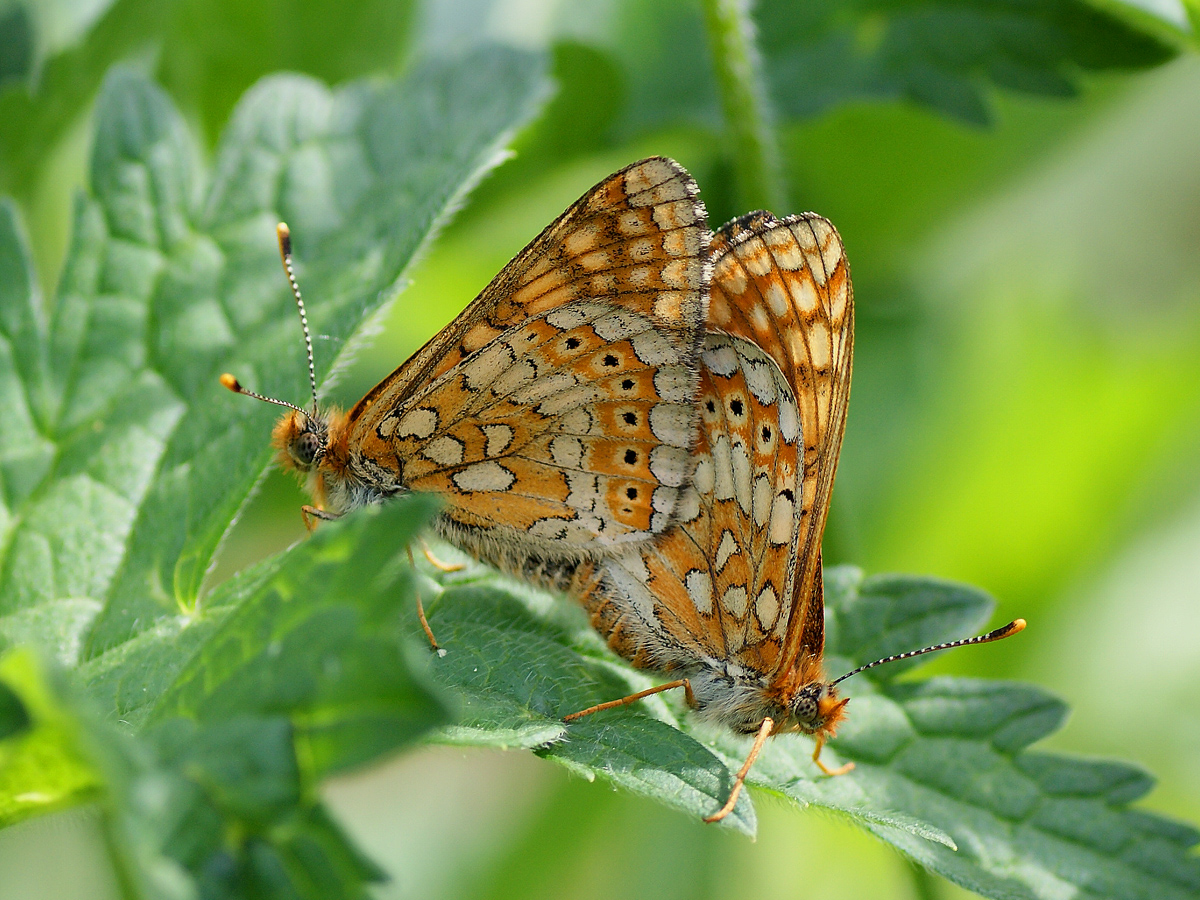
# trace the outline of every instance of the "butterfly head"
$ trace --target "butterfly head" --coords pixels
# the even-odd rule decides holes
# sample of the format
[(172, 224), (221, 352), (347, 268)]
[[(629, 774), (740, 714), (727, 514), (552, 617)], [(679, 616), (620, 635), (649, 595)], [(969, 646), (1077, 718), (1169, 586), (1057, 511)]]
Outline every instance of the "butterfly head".
[(291, 410), (283, 415), (278, 421), (272, 432), (272, 444), (279, 451), (277, 458), (281, 467), (302, 473), (308, 473), (321, 462), (329, 447), (329, 415), (320, 412), (310, 414), (297, 410)]
[(799, 730), (807, 734), (819, 734), (832, 737), (845, 714), (845, 707), (850, 698), (839, 698), (836, 687), (831, 683), (819, 680), (804, 684), (793, 696), (787, 706), (787, 715), (780, 724), (779, 731)]

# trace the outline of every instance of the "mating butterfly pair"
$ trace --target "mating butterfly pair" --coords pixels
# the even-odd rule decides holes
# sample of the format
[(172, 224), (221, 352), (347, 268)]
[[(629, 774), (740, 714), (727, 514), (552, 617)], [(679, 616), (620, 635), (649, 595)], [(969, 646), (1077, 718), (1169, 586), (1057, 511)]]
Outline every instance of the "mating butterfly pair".
[[(432, 491), (447, 504), (434, 527), (448, 541), (501, 569), (578, 596), (609, 645), (635, 665), (682, 676), (657, 688), (569, 715), (567, 721), (674, 687), (685, 687), (688, 704), (702, 716), (757, 738), (724, 806), (709, 822), (731, 811), (750, 767), (768, 735), (795, 730), (818, 736), (814, 761), (835, 729), (846, 706), (822, 671), (823, 615), (820, 546), (845, 419), (852, 358), (853, 306), (849, 274), (840, 238), (830, 223), (814, 214), (779, 220), (760, 212), (729, 223), (711, 241), (696, 184), (673, 160), (651, 157), (617, 172), (588, 192), (527, 246), (457, 318), (346, 413), (318, 408), (310, 342), (305, 324), (313, 402), (310, 411), (245, 390), (228, 374), (221, 381), (233, 390), (290, 407), (273, 432), (281, 464), (305, 476), (317, 506), (304, 511), (326, 519), (407, 491)], [(286, 228), (280, 225), (281, 251), (303, 322), (306, 314), (293, 276)], [(1025, 627), (1021, 619), (985, 636), (906, 654), (1002, 638)]]

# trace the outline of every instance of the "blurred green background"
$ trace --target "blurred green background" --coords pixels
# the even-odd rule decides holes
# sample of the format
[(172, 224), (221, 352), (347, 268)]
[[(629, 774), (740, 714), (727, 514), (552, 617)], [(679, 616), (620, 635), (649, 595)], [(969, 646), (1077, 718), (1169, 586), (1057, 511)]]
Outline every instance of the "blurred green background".
[[(1000, 601), (996, 622), (1023, 615), (1031, 626), (1019, 640), (939, 658), (929, 670), (1034, 681), (1065, 698), (1076, 710), (1052, 747), (1140, 762), (1160, 779), (1146, 806), (1193, 822), (1200, 816), (1200, 61), (1186, 53), (1160, 67), (1079, 75), (1073, 98), (984, 90), (989, 126), (969, 121), (972, 112), (848, 90), (829, 100), (820, 81), (785, 80), (777, 132), (787, 212), (811, 209), (830, 217), (843, 233), (855, 280), (859, 330), (851, 411), (825, 552), (827, 562), (953, 578), (981, 586)], [(155, 75), (185, 112), (210, 151), (239, 94), (268, 71), (300, 70), (334, 82), (401, 68), (414, 54), (452, 53), (482, 38), (550, 48), (561, 91), (428, 253), (390, 312), (386, 329), (343, 375), (334, 395), (350, 403), (453, 317), (524, 244), (588, 186), (625, 163), (647, 154), (671, 154), (697, 176), (715, 225), (742, 211), (736, 154), (719, 112), (699, 2), (634, 3), (509, 0), (415, 4), (205, 0), (0, 4), (0, 42), (33, 33), (23, 57), (9, 41), (0, 59), (0, 189), (21, 203), (46, 295), (51, 296), (67, 241), (71, 194), (85, 183), (91, 99), (108, 64), (130, 59)], [(327, 800), (363, 848), (393, 875), (380, 897), (721, 897), (951, 897), (963, 892), (917, 873), (892, 850), (836, 820), (759, 797), (759, 842), (712, 829), (602, 785), (582, 782), (528, 754), (431, 748), (327, 786)], [(34, 820), (0, 833), (0, 897), (115, 897), (99, 837), (86, 811)], [(219, 577), (300, 537), (299, 488), (273, 474), (224, 550)], [(764, 31), (765, 69), (774, 78), (776, 30)], [(787, 20), (786, 5), (771, 2), (762, 13)], [(320, 298), (311, 298), (310, 316), (320, 332)]]

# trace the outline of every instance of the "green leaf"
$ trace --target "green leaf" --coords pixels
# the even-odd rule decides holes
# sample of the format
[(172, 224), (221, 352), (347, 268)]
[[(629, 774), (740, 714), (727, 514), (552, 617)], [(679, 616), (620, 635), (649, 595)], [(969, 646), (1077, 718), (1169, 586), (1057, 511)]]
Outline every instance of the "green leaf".
[(782, 0), (768, 0), (758, 7), (763, 51), (769, 62), (767, 69), (780, 110), (788, 116), (809, 117), (849, 100), (904, 99), (974, 124), (986, 124), (991, 118), (988, 90), (995, 87), (1017, 92), (1060, 97), (1075, 94), (1081, 71), (1140, 68), (1161, 64), (1176, 53), (1184, 40), (1179, 24), (1119, 10), (1117, 4), (1093, 4), (1084, 0), (1048, 0), (1036, 4), (1012, 0), (941, 0), (937, 2), (858, 0), (849, 3), (800, 7)]
[[(1071, 886), (1096, 896), (1188, 897), (1200, 888), (1200, 863), (1188, 851), (1200, 832), (1128, 807), (1153, 784), (1148, 776), (1131, 766), (1026, 751), (1027, 746), (1059, 728), (1066, 714), (1062, 702), (1031, 686), (951, 677), (913, 683), (895, 676), (925, 661), (925, 657), (857, 676), (843, 685), (852, 700), (847, 721), (827, 751), (830, 757), (857, 763), (852, 774), (823, 778), (811, 761), (813, 742), (800, 734), (773, 737), (749, 775), (749, 784), (804, 805), (837, 812), (887, 841), (919, 863), (980, 894), (1000, 898), (1047, 898)], [(690, 725), (679, 696), (598, 713), (564, 727), (561, 716), (648, 686), (645, 676), (615, 662), (579, 612), (475, 570), (443, 577), (445, 591), (429, 606), (431, 625), (448, 654), (432, 663), (435, 679), (462, 696), (463, 721), (439, 733), (444, 741), (485, 745), (527, 746), (589, 778), (598, 776), (693, 816), (709, 815), (723, 803), (750, 741)], [(993, 601), (977, 590), (932, 579), (885, 576), (865, 579), (853, 568), (826, 572), (828, 666), (834, 674), (881, 656), (968, 635), (987, 620)], [(726, 825), (753, 835), (755, 818), (750, 798), (744, 793)]]
[[(274, 245), (274, 222), (289, 219), (317, 339), (317, 366), (322, 378), (342, 359), (348, 338), (394, 297), (406, 267), (548, 93), (540, 57), (483, 47), (457, 61), (415, 65), (402, 81), (349, 84), (335, 91), (292, 75), (268, 79), (244, 98), (221, 143), (210, 178), (178, 113), (160, 90), (131, 70), (113, 70), (98, 101), (89, 194), (77, 198), (72, 250), (53, 306), (43, 305), (14, 204), (0, 201), (0, 449), (0, 652), (0, 700), (0, 824), (90, 798), (102, 804), (120, 878), (132, 895), (356, 896), (377, 871), (359, 856), (313, 798), (317, 779), (392, 753), (450, 717), (446, 702), (424, 674), (428, 652), (414, 648), (413, 586), (402, 549), (433, 512), (428, 502), (403, 502), (324, 526), (309, 540), (207, 592), (202, 584), (222, 538), (269, 461), (272, 409), (221, 389), (216, 376), (228, 368), (269, 393), (306, 400), (307, 374), (295, 313)], [(54, 662), (37, 663), (24, 645), (33, 645)]]
[(35, 82), (47, 60), (83, 39), (95, 22), (103, 16), (116, 0), (11, 0), (0, 7), (0, 87), (11, 81)]

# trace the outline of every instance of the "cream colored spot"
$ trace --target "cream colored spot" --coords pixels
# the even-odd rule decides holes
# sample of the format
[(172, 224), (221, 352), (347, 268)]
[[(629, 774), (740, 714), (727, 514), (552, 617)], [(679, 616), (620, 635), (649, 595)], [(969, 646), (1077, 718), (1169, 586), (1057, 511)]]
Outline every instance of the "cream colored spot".
[(693, 229), (685, 229), (671, 232), (664, 235), (662, 247), (667, 254), (674, 257), (693, 257), (699, 255), (701, 248), (701, 242), (700, 231)]
[(780, 432), (786, 442), (793, 444), (800, 438), (800, 425), (798, 409), (794, 400), (789, 392), (788, 396), (781, 393), (778, 412), (778, 420)]
[(514, 430), (510, 426), (503, 424), (495, 424), (491, 425), (485, 425), (481, 428), (486, 438), (486, 444), (485, 451), (487, 456), (492, 457), (498, 456), (507, 450), (514, 437)]
[(831, 361), (830, 356), (830, 335), (826, 324), (820, 320), (810, 323), (808, 338), (810, 356), (814, 368), (820, 370), (828, 367)]
[(693, 487), (689, 487), (681, 492), (661, 487), (654, 491), (654, 505), (657, 510), (659, 503), (659, 494), (666, 494), (677, 500), (670, 507), (662, 512), (666, 513), (675, 512), (678, 521), (685, 523), (694, 521), (700, 514), (700, 499), (698, 493)]
[(765, 475), (761, 475), (754, 479), (753, 488), (752, 513), (755, 524), (760, 528), (766, 524), (769, 516), (772, 504), (772, 486), (769, 478)]
[(446, 435), (433, 439), (423, 450), (421, 454), (428, 459), (442, 466), (452, 466), (460, 464), (463, 460), (464, 448), (462, 441)]
[(673, 403), (690, 403), (695, 390), (695, 377), (687, 368), (676, 366), (660, 367), (654, 374), (654, 383), (656, 392), (662, 400)]
[(711, 578), (707, 572), (694, 568), (685, 575), (684, 583), (690, 599), (697, 610), (704, 615), (711, 615), (713, 606)]
[(788, 280), (791, 294), (797, 308), (804, 314), (812, 314), (819, 306), (819, 297), (811, 280), (805, 277), (799, 277)]
[(537, 367), (531, 359), (526, 358), (517, 362), (501, 372), (493, 373), (494, 380), (490, 387), (492, 392), (498, 397), (504, 397), (512, 395), (533, 381), (537, 373)]
[(690, 449), (693, 442), (695, 427), (695, 412), (691, 404), (675, 404), (663, 402), (657, 404), (650, 410), (649, 423), (652, 433), (661, 441), (668, 445), (681, 448)]
[(611, 305), (602, 303), (589, 303), (585, 302), (554, 310), (546, 314), (545, 321), (553, 327), (562, 331), (568, 331), (593, 321), (611, 310)]
[(689, 195), (688, 185), (682, 178), (675, 178), (662, 184), (653, 189), (652, 194), (655, 203), (659, 204), (687, 199)]
[(722, 534), (721, 540), (718, 546), (715, 560), (716, 570), (719, 573), (724, 569), (730, 558), (740, 552), (739, 545), (731, 531), (725, 530)]
[(834, 272), (842, 257), (842, 249), (839, 241), (835, 240), (831, 234), (829, 242), (824, 247), (822, 256), (826, 272), (830, 274)]
[(777, 397), (775, 376), (778, 372), (773, 362), (765, 358), (752, 358), (746, 360), (743, 366), (743, 371), (748, 387), (757, 400), (764, 405), (772, 405)]
[(689, 452), (683, 448), (660, 445), (652, 450), (650, 456), (650, 471), (660, 484), (670, 487), (680, 487), (691, 473), (691, 457)]
[(467, 467), (453, 476), (452, 481), (458, 489), (467, 492), (476, 492), (481, 491), (500, 492), (507, 491), (516, 482), (516, 475), (495, 461), (486, 461)]
[(701, 454), (697, 459), (693, 479), (693, 483), (697, 492), (706, 496), (712, 494), (714, 489), (714, 467), (712, 457), (708, 454)]
[(791, 227), (792, 232), (802, 248), (806, 251), (815, 251), (819, 248), (811, 226), (810, 225), (813, 221), (811, 218), (794, 223)]
[(729, 378), (738, 371), (740, 367), (738, 355), (731, 343), (732, 339), (726, 336), (709, 334), (705, 338), (705, 343), (702, 355), (705, 366), (713, 373), (722, 377)]
[(738, 585), (732, 585), (726, 589), (721, 599), (722, 606), (736, 618), (741, 618), (746, 614), (748, 595), (745, 587)]
[(480, 351), (460, 367), (468, 390), (479, 391), (492, 384), (500, 374), (511, 367), (516, 360), (515, 354), (506, 343), (495, 343)]
[(428, 408), (419, 408), (406, 413), (400, 420), (396, 428), (397, 435), (401, 437), (415, 437), (421, 439), (427, 438), (433, 434), (438, 424), (438, 417), (435, 410)]
[(791, 543), (794, 526), (794, 503), (781, 491), (775, 498), (771, 510), (768, 534), (769, 541), (774, 545), (787, 545)]
[(814, 281), (817, 285), (822, 286), (826, 283), (827, 274), (821, 254), (818, 252), (806, 252), (805, 256)]
[(672, 324), (679, 322), (686, 313), (690, 313), (693, 305), (687, 293), (672, 291), (659, 291), (656, 296), (654, 307), (654, 313), (661, 321)]
[(585, 271), (595, 271), (608, 268), (612, 266), (612, 256), (607, 250), (598, 250), (579, 256), (576, 261)]
[(765, 292), (765, 298), (773, 314), (778, 317), (784, 316), (788, 311), (788, 296), (783, 286), (778, 281), (772, 281), (768, 286)]
[(680, 353), (665, 334), (658, 331), (645, 331), (632, 337), (631, 343), (638, 359), (649, 366), (660, 366), (680, 363)]
[(564, 468), (575, 469), (581, 468), (584, 454), (584, 446), (582, 441), (574, 438), (559, 436), (552, 439), (550, 446), (551, 457), (555, 464)]
[(742, 510), (747, 515), (751, 514), (752, 502), (751, 464), (746, 448), (742, 443), (735, 443), (731, 449), (731, 465), (734, 488), (737, 501)]
[(581, 256), (592, 250), (598, 245), (601, 235), (596, 225), (592, 224), (587, 224), (579, 227), (565, 238), (563, 246), (569, 256)]
[(604, 340), (610, 342), (625, 340), (631, 336), (645, 331), (650, 327), (645, 317), (633, 312), (622, 310), (616, 310), (596, 320), (593, 325), (596, 334)]
[(766, 311), (761, 304), (755, 303), (749, 311), (748, 317), (753, 328), (760, 334), (764, 334), (770, 331), (771, 327), (771, 321)]
[(772, 258), (760, 239), (756, 238), (748, 241), (741, 246), (739, 254), (745, 268), (752, 275), (760, 277), (768, 274), (772, 268)]
[(687, 289), (697, 286), (694, 282), (698, 280), (700, 266), (690, 259), (675, 259), (663, 266), (660, 273), (663, 283), (668, 287), (678, 289)]
[(765, 631), (769, 631), (775, 621), (779, 611), (779, 605), (778, 598), (773, 587), (767, 583), (755, 599), (755, 613), (761, 627)]

